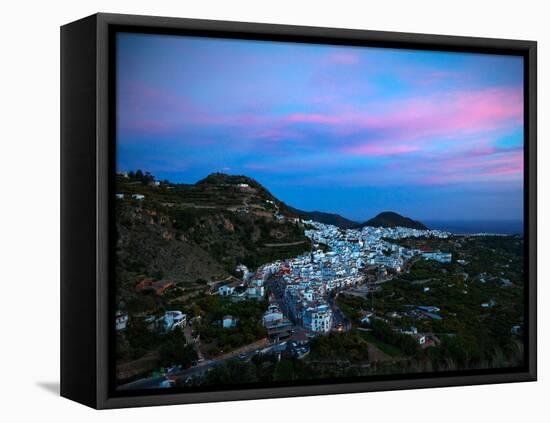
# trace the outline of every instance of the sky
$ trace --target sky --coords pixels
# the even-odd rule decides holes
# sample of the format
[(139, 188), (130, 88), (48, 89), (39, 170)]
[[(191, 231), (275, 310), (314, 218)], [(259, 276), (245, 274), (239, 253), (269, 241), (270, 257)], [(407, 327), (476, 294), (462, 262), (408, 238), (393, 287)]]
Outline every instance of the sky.
[(360, 222), (382, 211), (393, 211), (418, 220), (523, 220), (523, 58), (514, 56), (324, 45), (145, 34), (119, 33), (117, 37), (117, 171), (142, 170), (172, 182), (193, 183), (213, 172), (252, 176), (281, 200), (296, 208), (337, 213)]

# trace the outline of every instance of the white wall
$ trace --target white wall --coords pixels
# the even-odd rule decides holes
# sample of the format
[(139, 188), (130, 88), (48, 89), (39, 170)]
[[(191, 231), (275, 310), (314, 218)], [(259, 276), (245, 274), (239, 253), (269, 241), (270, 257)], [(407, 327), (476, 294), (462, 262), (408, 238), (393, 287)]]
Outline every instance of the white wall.
[[(59, 252), (59, 25), (98, 11), (385, 30), (539, 40), (539, 116), (540, 186), (550, 182), (549, 120), (550, 112), (550, 34), (545, 1), (465, 0), (337, 1), (262, 0), (192, 1), (139, 0), (11, 1), (2, 4), (0, 97), (2, 104), (0, 171), (2, 178), (0, 217), (2, 247), (1, 292), (2, 334), (1, 340), (0, 419), (4, 421), (71, 419), (82, 423), (100, 418), (106, 421), (154, 421), (167, 420), (242, 422), (268, 420), (275, 409), (286, 416), (298, 416), (321, 422), (360, 418), (369, 421), (420, 421), (433, 420), (449, 422), (482, 421), (516, 422), (521, 421), (542, 421), (543, 410), (548, 410), (548, 366), (541, 352), (548, 352), (549, 291), (546, 287), (550, 274), (547, 268), (540, 267), (539, 290), (540, 382), (531, 383), (303, 398), (96, 412), (52, 394), (58, 384)], [(547, 262), (550, 224), (542, 219), (549, 215), (549, 191), (539, 190), (540, 242), (539, 260)]]

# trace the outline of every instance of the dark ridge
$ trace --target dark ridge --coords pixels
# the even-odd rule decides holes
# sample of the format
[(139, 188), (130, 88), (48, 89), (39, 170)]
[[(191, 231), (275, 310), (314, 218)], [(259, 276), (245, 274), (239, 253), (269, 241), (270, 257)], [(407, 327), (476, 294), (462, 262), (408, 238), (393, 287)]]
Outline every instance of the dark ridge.
[(404, 227), (414, 229), (424, 230), (428, 229), (425, 225), (418, 221), (402, 216), (397, 213), (388, 211), (381, 213), (360, 225), (362, 226), (383, 227)]
[(349, 229), (356, 228), (361, 225), (357, 222), (356, 222), (343, 217), (339, 214), (322, 212), (318, 211), (303, 211), (292, 207), (287, 205), (286, 207), (291, 211), (295, 213), (302, 218), (316, 221), (321, 223), (333, 225), (338, 227), (342, 229)]

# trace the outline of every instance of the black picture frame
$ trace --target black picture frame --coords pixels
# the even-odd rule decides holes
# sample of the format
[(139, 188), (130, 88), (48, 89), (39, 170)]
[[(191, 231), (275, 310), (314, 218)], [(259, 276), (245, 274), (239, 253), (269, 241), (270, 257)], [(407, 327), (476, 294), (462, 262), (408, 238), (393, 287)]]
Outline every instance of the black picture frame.
[[(537, 228), (536, 178), (537, 84), (537, 43), (527, 41), (280, 25), (98, 13), (61, 27), (61, 395), (97, 409), (330, 394), (531, 381), (537, 378), (536, 266)], [(114, 362), (112, 358), (114, 306), (113, 284), (108, 283), (113, 272), (112, 248), (113, 232), (113, 201), (115, 130), (113, 36), (117, 30), (164, 34), (187, 34), (246, 39), (366, 46), (378, 46), (427, 50), (512, 54), (524, 56), (524, 215), (526, 291), (525, 337), (526, 366), (520, 369), (462, 372), (447, 372), (441, 375), (425, 374), (403, 377), (371, 378), (367, 381), (342, 381), (338, 383), (310, 383), (297, 386), (284, 385), (190, 392), (159, 390), (118, 393), (113, 390), (112, 379)]]

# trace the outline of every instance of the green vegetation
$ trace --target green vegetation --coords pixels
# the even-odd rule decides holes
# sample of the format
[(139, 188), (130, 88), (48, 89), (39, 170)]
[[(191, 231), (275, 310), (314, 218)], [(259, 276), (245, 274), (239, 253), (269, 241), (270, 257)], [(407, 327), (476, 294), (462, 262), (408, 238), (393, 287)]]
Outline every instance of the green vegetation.
[[(127, 363), (153, 353), (160, 366), (180, 365), (186, 369), (197, 361), (196, 345), (188, 345), (180, 329), (163, 335), (148, 328), (144, 319), (148, 316), (159, 316), (166, 310), (180, 310), (192, 319), (192, 335), (200, 339), (200, 350), (208, 359), (266, 338), (266, 332), (260, 321), (268, 303), (264, 301), (233, 302), (228, 298), (210, 295), (211, 287), (235, 274), (237, 264), (245, 264), (252, 271), (265, 263), (302, 254), (310, 250), (310, 240), (304, 236), (305, 225), (294, 220), (300, 211), (291, 209), (276, 199), (258, 183), (243, 176), (211, 175), (194, 185), (162, 183), (157, 185), (153, 176), (140, 170), (117, 179), (117, 191), (126, 196), (116, 202), (118, 243), (116, 261), (117, 283), (117, 305), (130, 316), (129, 328), (117, 334), (117, 362)], [(407, 264), (406, 271), (377, 286), (377, 290), (368, 297), (339, 293), (334, 301), (354, 328), (348, 332), (315, 337), (310, 342), (310, 354), (299, 360), (286, 353), (281, 356), (257, 354), (246, 360), (232, 359), (224, 361), (199, 379), (177, 383), (222, 385), (403, 372), (514, 366), (523, 363), (523, 349), (521, 332), (524, 308), (523, 241), (522, 237), (482, 237), (464, 236), (445, 239), (429, 238), (413, 238), (396, 241), (407, 248), (451, 252), (454, 260), (446, 264), (418, 258)], [(135, 285), (145, 278), (176, 284), (166, 291), (137, 291)], [(421, 347), (415, 337), (405, 333), (413, 327), (431, 340)], [(435, 318), (419, 311), (418, 306), (433, 306), (439, 309)], [(375, 313), (369, 325), (361, 325), (362, 312), (372, 309)], [(222, 320), (227, 314), (237, 320), (234, 327), (222, 328)], [(144, 200), (133, 199), (130, 194), (143, 194)], [(338, 219), (331, 215), (323, 218)]]
[(278, 362), (275, 368), (273, 376), (273, 381), (291, 381), (298, 380), (311, 379), (313, 374), (314, 374), (310, 368), (304, 362), (294, 358), (285, 358)]
[[(304, 236), (304, 225), (294, 221), (297, 214), (270, 194), (267, 190), (255, 181), (247, 177), (213, 174), (193, 185), (163, 183), (155, 186), (153, 176), (139, 171), (117, 179), (117, 192), (125, 195), (124, 199), (117, 201), (117, 229), (120, 240), (119, 254), (122, 280), (126, 278), (124, 272), (152, 274), (162, 270), (166, 277), (184, 279), (188, 273), (176, 267), (178, 262), (169, 259), (178, 256), (192, 258), (199, 255), (203, 259), (200, 267), (194, 265), (192, 269), (201, 269), (198, 277), (208, 280), (233, 274), (236, 266), (241, 263), (253, 269), (267, 262), (298, 255), (310, 249), (310, 240)], [(131, 198), (132, 193), (146, 196), (144, 200), (138, 201)], [(282, 212), (286, 218), (276, 219)], [(184, 281), (193, 281), (193, 277)]]
[(150, 312), (154, 312), (157, 308), (157, 304), (154, 297), (148, 294), (144, 294), (142, 295), (136, 295), (129, 298), (126, 305), (126, 309), (129, 313), (134, 314)]
[(258, 382), (258, 379), (256, 371), (256, 367), (253, 363), (234, 360), (231, 360), (226, 363), (215, 367), (209, 372), (201, 383), (201, 384), (216, 385), (229, 385), (237, 383), (251, 383)]
[[(117, 244), (116, 266), (117, 282), (117, 304), (131, 317), (128, 329), (118, 336), (117, 353), (119, 361), (123, 362), (137, 359), (151, 352), (159, 352), (163, 365), (177, 359), (185, 363), (192, 359), (190, 347), (182, 346), (182, 340), (160, 335), (147, 328), (143, 320), (148, 315), (158, 316), (166, 310), (180, 310), (190, 317), (200, 317), (193, 326), (194, 335), (199, 337), (206, 354), (216, 355), (265, 338), (265, 330), (261, 324), (261, 318), (266, 306), (263, 302), (251, 302), (235, 303), (208, 295), (212, 282), (220, 281), (235, 273), (238, 264), (244, 264), (253, 270), (262, 264), (281, 258), (295, 256), (309, 250), (309, 239), (305, 237), (303, 225), (294, 221), (296, 214), (281, 203), (259, 184), (248, 177), (213, 174), (194, 185), (172, 184), (165, 180), (157, 184), (154, 175), (140, 170), (116, 177), (116, 192), (124, 196), (116, 200)], [(145, 278), (174, 282), (176, 286), (160, 293), (149, 290), (138, 292), (135, 286)], [(233, 328), (222, 328), (221, 321), (224, 315), (232, 315), (238, 322)], [(178, 348), (182, 350), (183, 357), (174, 354)], [(145, 197), (141, 200), (133, 198), (134, 193)], [(285, 214), (284, 220), (275, 217)]]
[(185, 368), (190, 366), (196, 362), (197, 355), (194, 349), (191, 345), (186, 344), (184, 335), (179, 328), (166, 334), (161, 334), (151, 331), (144, 324), (136, 323), (129, 327), (126, 331), (117, 333), (117, 360), (127, 361), (137, 359), (152, 351), (158, 351), (160, 354), (160, 365), (165, 366), (176, 364)]
[[(201, 343), (208, 346), (205, 352), (211, 355), (216, 355), (223, 352), (225, 353), (237, 348), (254, 342), (266, 336), (265, 328), (261, 325), (261, 317), (267, 305), (265, 302), (251, 301), (233, 302), (229, 299), (217, 296), (204, 296), (196, 301), (196, 306), (195, 313), (201, 316), (200, 323), (195, 324), (193, 328), (196, 335), (200, 335)], [(222, 320), (225, 315), (229, 315), (237, 319), (236, 327), (228, 328), (222, 328)]]
[(412, 356), (419, 352), (419, 348), (415, 339), (409, 335), (402, 334), (393, 330), (388, 324), (380, 320), (374, 320), (371, 324), (372, 332), (372, 336), (385, 344), (391, 345), (395, 347), (400, 351), (407, 355)]
[(368, 332), (361, 332), (361, 336), (369, 343), (375, 346), (379, 349), (384, 353), (391, 357), (401, 356), (404, 353), (400, 349), (393, 345), (388, 344), (382, 341), (375, 337), (372, 333)]
[(196, 363), (197, 358), (197, 353), (191, 345), (186, 345), (185, 338), (181, 330), (178, 328), (173, 331), (163, 336), (159, 349), (160, 355), (160, 362), (161, 366), (180, 365), (184, 368), (187, 368)]
[[(358, 327), (361, 310), (370, 310), (372, 302), (376, 317), (369, 326), (370, 332), (361, 332), (363, 338), (391, 357), (399, 358), (399, 371), (407, 371), (403, 359), (408, 362), (411, 369), (416, 366), (420, 369), (455, 369), (488, 367), (492, 362), (502, 366), (521, 365), (523, 358), (522, 338), (511, 333), (512, 327), (523, 325), (523, 268), (522, 257), (523, 239), (516, 237), (452, 237), (448, 239), (416, 238), (400, 240), (401, 244), (410, 248), (421, 248), (453, 252), (453, 262), (445, 264), (436, 261), (419, 259), (414, 262), (409, 270), (380, 285), (378, 290), (369, 298), (340, 294), (337, 299), (338, 307), (354, 325)], [(407, 330), (412, 326), (416, 327), (419, 333), (431, 335), (432, 341), (427, 348), (421, 349), (412, 336), (400, 333), (396, 330)], [(441, 320), (432, 319), (415, 311), (417, 305), (438, 306)]]
[(237, 359), (229, 360), (215, 367), (202, 378), (196, 378), (187, 382), (183, 381), (178, 381), (182, 385), (198, 385), (202, 386), (206, 385), (223, 386), (238, 384), (243, 384), (260, 382), (265, 383), (276, 381), (301, 380), (308, 378), (308, 370), (306, 366), (302, 361), (287, 357), (283, 357), (279, 360), (275, 354), (268, 354), (266, 355), (255, 355), (250, 361), (242, 361)]
[(125, 331), (117, 333), (117, 347), (116, 351), (118, 360), (134, 360), (143, 356), (150, 351), (157, 350), (162, 341), (161, 336), (151, 331), (143, 324), (135, 323)]
[(311, 341), (310, 346), (311, 350), (309, 358), (314, 361), (348, 361), (352, 363), (364, 362), (368, 362), (368, 353), (367, 344), (361, 336), (354, 332), (348, 332), (346, 333), (331, 333), (325, 336), (318, 336)]
[(430, 260), (417, 260), (411, 268), (409, 273), (405, 273), (400, 275), (400, 279), (403, 279), (407, 281), (417, 281), (430, 280), (443, 271), (446, 272), (452, 272), (456, 268), (451, 264), (443, 264), (436, 261)]
[(336, 302), (339, 308), (350, 321), (354, 324), (358, 326), (360, 325), (361, 311), (365, 311), (370, 309), (370, 301), (365, 298), (351, 295), (340, 294), (337, 298)]
[(155, 177), (148, 172), (144, 172), (140, 169), (139, 169), (135, 171), (136, 172), (130, 171), (128, 174), (128, 180), (132, 182), (140, 182), (144, 185), (147, 185), (153, 182), (155, 182)]

